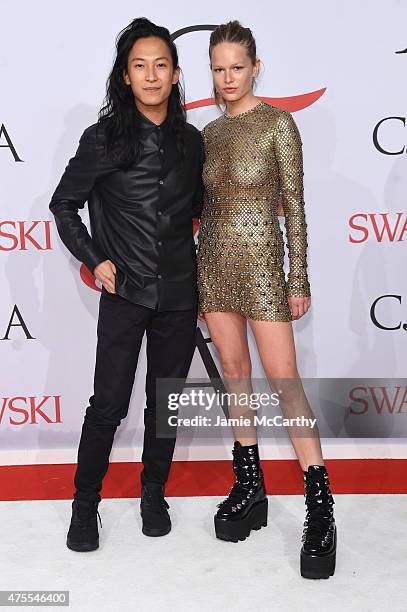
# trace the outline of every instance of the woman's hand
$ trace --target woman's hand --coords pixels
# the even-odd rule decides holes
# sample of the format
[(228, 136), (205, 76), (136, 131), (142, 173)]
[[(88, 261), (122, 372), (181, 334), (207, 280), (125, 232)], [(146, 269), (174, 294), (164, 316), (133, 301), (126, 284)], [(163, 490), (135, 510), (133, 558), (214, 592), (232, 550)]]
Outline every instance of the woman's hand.
[(293, 320), (301, 318), (308, 310), (311, 304), (311, 297), (303, 297), (289, 296), (288, 299), (289, 304), (292, 315)]

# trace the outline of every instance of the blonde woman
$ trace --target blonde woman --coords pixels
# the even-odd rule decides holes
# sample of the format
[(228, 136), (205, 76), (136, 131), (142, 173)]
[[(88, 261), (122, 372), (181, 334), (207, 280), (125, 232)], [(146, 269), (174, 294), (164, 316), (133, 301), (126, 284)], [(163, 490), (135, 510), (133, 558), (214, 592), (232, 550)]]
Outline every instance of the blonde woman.
[[(254, 97), (253, 88), (260, 65), (252, 32), (235, 20), (217, 27), (210, 36), (209, 57), (216, 99), (226, 107), (222, 115), (204, 127), (205, 161), (203, 172), (205, 196), (199, 234), (198, 263), (199, 317), (206, 322), (212, 340), (219, 354), (227, 391), (245, 390), (250, 393), (251, 364), (247, 336), (247, 322), (251, 327), (262, 364), (268, 379), (284, 389), (282, 407), (287, 413), (313, 415), (305, 396), (297, 369), (295, 347), (291, 321), (304, 316), (310, 308), (310, 289), (307, 274), (307, 238), (303, 196), (302, 144), (297, 126), (289, 112), (272, 106)], [(303, 472), (307, 512), (301, 552), (301, 575), (307, 578), (326, 578), (334, 574), (336, 553), (336, 528), (333, 513), (333, 499), (317, 430), (306, 436), (288, 431)], [(236, 481), (229, 495), (219, 506), (214, 519), (217, 538), (236, 542), (245, 539), (251, 531), (267, 525), (267, 499), (259, 457), (256, 428), (234, 428), (233, 466)], [(287, 282), (283, 271), (284, 245), (278, 219), (280, 203), (285, 218), (290, 267)]]

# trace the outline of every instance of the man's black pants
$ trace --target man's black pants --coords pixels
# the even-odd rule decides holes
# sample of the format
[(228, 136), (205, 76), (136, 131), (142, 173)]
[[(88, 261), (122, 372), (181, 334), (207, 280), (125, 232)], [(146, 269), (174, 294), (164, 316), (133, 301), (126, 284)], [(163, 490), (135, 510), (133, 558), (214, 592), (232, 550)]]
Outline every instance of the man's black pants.
[(100, 299), (97, 331), (98, 337), (94, 381), (94, 394), (90, 397), (84, 420), (78, 452), (78, 464), (74, 480), (75, 488), (74, 499), (100, 501), (102, 481), (108, 469), (110, 454), (116, 429), (127, 415), (142, 339), (146, 331), (147, 343), (146, 408), (144, 412), (144, 444), (142, 457), (143, 467), (140, 481), (166, 484), (175, 446), (175, 437), (156, 437), (156, 378), (187, 378), (195, 347), (197, 309), (162, 312), (132, 303), (118, 295), (109, 293), (103, 288)]

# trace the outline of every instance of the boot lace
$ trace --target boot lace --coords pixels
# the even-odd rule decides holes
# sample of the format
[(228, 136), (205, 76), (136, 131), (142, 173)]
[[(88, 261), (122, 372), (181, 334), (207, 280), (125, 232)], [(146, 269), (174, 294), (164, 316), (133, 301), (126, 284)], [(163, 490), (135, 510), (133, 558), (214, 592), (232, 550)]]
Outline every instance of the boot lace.
[(251, 464), (235, 455), (234, 460), (234, 469), (236, 476), (236, 481), (226, 499), (219, 503), (217, 507), (223, 510), (229, 510), (238, 505), (245, 505), (250, 494), (259, 477), (256, 466)]
[(307, 510), (304, 526), (303, 540), (309, 542), (314, 541), (319, 542), (327, 538), (333, 518), (333, 504), (335, 503), (330, 493), (323, 495), (320, 481), (316, 481), (307, 484), (305, 494)]
[(248, 493), (248, 489), (240, 482), (235, 482), (227, 498), (218, 504), (217, 507), (225, 510), (233, 507), (239, 504), (245, 504), (246, 500), (245, 499)]

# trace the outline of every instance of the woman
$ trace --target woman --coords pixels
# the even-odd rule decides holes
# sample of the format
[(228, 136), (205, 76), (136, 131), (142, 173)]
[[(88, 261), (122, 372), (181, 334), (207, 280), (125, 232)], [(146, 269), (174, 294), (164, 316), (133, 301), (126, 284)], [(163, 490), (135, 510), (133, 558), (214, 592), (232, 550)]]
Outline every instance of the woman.
[[(267, 104), (254, 96), (253, 89), (260, 65), (252, 32), (235, 20), (217, 27), (210, 36), (209, 56), (216, 102), (225, 104), (225, 112), (202, 129), (206, 156), (203, 172), (205, 197), (199, 233), (198, 278), (200, 318), (205, 321), (220, 358), (227, 391), (251, 393), (251, 365), (247, 336), (247, 322), (252, 329), (263, 367), (272, 387), (277, 386), (280, 393), (280, 403), (285, 415), (313, 415), (305, 396), (297, 368), (292, 322), (305, 315), (311, 305), (306, 256), (307, 239), (303, 197), (302, 142), (296, 125), (290, 113)], [(332, 507), (334, 502), (322, 456), (318, 431), (303, 437), (289, 428), (290, 438), (303, 471), (307, 511), (301, 553), (301, 574), (308, 578), (325, 578), (334, 574), (336, 553), (336, 529)], [(267, 525), (267, 500), (259, 457), (255, 426), (234, 429), (233, 468), (237, 479), (228, 497), (220, 505), (214, 521), (217, 538), (233, 541), (244, 540), (252, 530)], [(290, 268), (287, 283), (283, 272), (284, 247), (277, 213), (282, 209), (285, 216)], [(233, 417), (238, 414), (238, 406), (230, 406)]]

